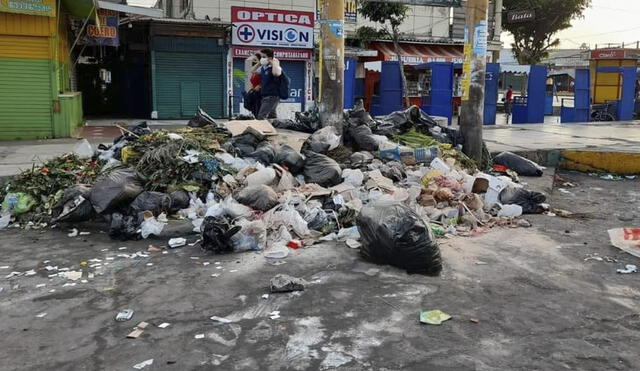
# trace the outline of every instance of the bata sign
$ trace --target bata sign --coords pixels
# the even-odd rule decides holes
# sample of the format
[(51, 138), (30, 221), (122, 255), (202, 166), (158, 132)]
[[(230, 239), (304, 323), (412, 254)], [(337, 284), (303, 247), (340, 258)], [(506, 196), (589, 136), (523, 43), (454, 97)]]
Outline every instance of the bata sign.
[(302, 48), (309, 49), (313, 48), (314, 14), (310, 12), (305, 12), (267, 9), (239, 7), (231, 7), (233, 28), (232, 39), (233, 45), (248, 46)]

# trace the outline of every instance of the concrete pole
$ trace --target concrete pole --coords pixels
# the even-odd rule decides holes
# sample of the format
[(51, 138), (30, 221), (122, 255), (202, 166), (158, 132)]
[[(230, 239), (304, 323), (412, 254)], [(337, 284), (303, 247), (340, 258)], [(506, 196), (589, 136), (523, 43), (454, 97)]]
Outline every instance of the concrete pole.
[(344, 31), (344, 11), (345, 7), (344, 0), (318, 0), (320, 15), (320, 65), (320, 92), (318, 101), (321, 121), (323, 126), (335, 126), (341, 134), (343, 128), (344, 84), (344, 56), (345, 52)]
[(460, 125), (465, 141), (463, 152), (478, 163), (481, 163), (483, 150), (483, 140), (482, 135), (484, 107), (487, 42), (487, 14), (488, 0), (468, 0), (466, 12), (465, 45), (464, 44), (465, 57), (463, 69), (463, 92)]
[[(494, 30), (494, 37), (493, 41), (500, 42), (501, 38), (503, 17), (502, 16), (503, 4), (503, 0), (494, 0), (494, 17), (495, 23)], [(496, 51), (498, 52), (493, 52), (493, 62), (498, 63), (500, 51)]]

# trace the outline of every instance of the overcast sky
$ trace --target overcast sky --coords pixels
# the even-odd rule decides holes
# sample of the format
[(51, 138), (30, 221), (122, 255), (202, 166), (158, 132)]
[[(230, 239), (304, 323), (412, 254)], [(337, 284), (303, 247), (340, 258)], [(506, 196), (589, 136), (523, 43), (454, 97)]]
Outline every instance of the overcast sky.
[[(592, 7), (584, 11), (584, 19), (579, 19), (572, 21), (572, 28), (559, 32), (556, 36), (560, 38), (561, 42), (560, 48), (567, 49), (577, 48), (583, 43), (587, 43), (593, 49), (596, 44), (600, 45), (608, 43), (628, 43), (640, 41), (640, 0), (592, 0)], [(502, 40), (505, 48), (509, 48), (513, 40), (509, 34), (503, 34)]]

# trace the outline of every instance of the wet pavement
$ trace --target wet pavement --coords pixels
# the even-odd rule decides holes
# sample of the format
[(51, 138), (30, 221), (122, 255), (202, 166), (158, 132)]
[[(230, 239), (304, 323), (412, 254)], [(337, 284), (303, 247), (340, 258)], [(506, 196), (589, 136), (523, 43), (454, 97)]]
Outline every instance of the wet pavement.
[[(560, 173), (564, 180), (577, 186), (551, 191), (550, 204), (582, 214), (580, 218), (570, 219), (543, 215), (527, 216), (534, 228), (496, 228), (476, 237), (439, 240), (445, 268), (441, 277), (411, 276), (396, 268), (365, 263), (357, 251), (333, 242), (293, 251), (286, 260), (269, 260), (254, 252), (214, 256), (194, 246), (154, 253), (147, 252), (148, 245), (165, 246), (166, 240), (112, 241), (104, 233), (77, 225), (80, 231), (92, 231), (89, 236), (67, 237), (67, 230), (1, 231), (2, 253), (0, 260), (0, 370), (125, 370), (144, 361), (154, 359), (144, 370), (307, 370), (314, 369), (367, 370), (623, 370), (640, 369), (639, 274), (616, 274), (616, 269), (628, 264), (640, 265), (640, 260), (610, 246), (606, 229), (640, 223), (639, 180), (608, 181), (575, 173)], [(307, 280), (304, 292), (275, 294), (268, 292), (269, 279), (280, 272)], [(439, 309), (454, 317), (440, 326), (419, 324), (419, 311)], [(75, 281), (56, 276), (46, 266), (82, 271), (82, 277)], [(138, 339), (125, 338), (141, 320), (150, 323)], [(136, 312), (129, 322), (115, 322), (117, 311), (129, 308)], [(12, 271), (27, 272), (33, 269), (35, 275), (8, 277)], [(230, 323), (211, 321), (211, 315), (226, 318)], [(587, 259), (598, 255), (609, 259)]]

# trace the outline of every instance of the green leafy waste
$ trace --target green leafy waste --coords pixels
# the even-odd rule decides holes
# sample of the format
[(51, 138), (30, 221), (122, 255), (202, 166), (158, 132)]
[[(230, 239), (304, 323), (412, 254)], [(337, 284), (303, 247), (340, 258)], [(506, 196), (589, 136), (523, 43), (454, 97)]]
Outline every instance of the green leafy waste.
[(395, 136), (394, 140), (405, 146), (416, 149), (416, 148), (437, 147), (441, 152), (445, 158), (449, 157), (454, 158), (459, 166), (468, 170), (474, 171), (478, 169), (476, 162), (457, 149), (453, 148), (451, 144), (441, 143), (432, 137), (419, 132), (414, 127), (412, 129), (403, 134)]

